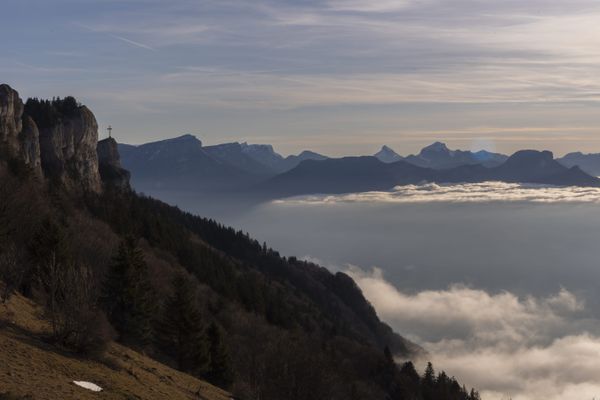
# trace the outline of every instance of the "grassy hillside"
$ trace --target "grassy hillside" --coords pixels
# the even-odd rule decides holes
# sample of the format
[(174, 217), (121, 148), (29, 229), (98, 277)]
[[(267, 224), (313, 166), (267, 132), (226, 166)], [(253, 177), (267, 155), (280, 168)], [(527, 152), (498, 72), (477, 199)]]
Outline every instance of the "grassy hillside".
[[(161, 364), (139, 353), (118, 344), (111, 344), (107, 352), (98, 360), (85, 358), (47, 343), (43, 339), (48, 333), (48, 323), (41, 318), (41, 309), (29, 300), (20, 295), (15, 295), (5, 304), (0, 306), (0, 399), (9, 398), (29, 398), (38, 400), (71, 399), (162, 399), (185, 400), (189, 399), (222, 400), (230, 399), (229, 394), (205, 382)], [(73, 380), (93, 382), (104, 389), (98, 393), (73, 385)]]

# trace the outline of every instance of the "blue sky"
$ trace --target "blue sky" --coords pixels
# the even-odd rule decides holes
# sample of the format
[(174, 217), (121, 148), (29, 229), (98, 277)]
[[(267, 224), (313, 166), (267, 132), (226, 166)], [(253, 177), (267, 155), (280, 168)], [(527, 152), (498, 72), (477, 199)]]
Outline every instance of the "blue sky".
[(115, 135), (124, 142), (139, 143), (191, 132), (209, 144), (236, 140), (272, 144), (284, 154), (308, 148), (332, 155), (373, 153), (384, 143), (405, 155), (435, 140), (444, 140), (452, 147), (471, 149), (486, 148), (507, 152), (526, 147), (552, 150), (559, 154), (575, 150), (600, 152), (600, 4), (594, 0), (393, 0), (253, 1), (231, 0), (202, 1), (180, 0), (3, 0), (0, 16), (0, 81), (11, 84), (25, 96), (73, 95), (92, 108), (102, 128), (112, 123)]

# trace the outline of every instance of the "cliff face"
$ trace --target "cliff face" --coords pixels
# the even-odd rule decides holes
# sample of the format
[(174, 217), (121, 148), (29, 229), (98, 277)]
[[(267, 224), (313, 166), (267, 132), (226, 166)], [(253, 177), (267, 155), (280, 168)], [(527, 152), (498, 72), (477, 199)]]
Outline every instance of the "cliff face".
[(3, 83), (0, 87), (0, 153), (5, 158), (11, 158), (19, 160), (31, 169), (36, 176), (42, 176), (41, 165), (41, 160), (39, 144), (39, 133), (37, 127), (31, 118), (24, 114), (24, 105), (17, 92), (9, 86)]
[(19, 146), (17, 138), (22, 129), (22, 118), (24, 107), (18, 93), (7, 85), (0, 85), (0, 140), (7, 151), (16, 155), (20, 146)]
[(68, 115), (61, 116), (59, 120), (49, 126), (40, 129), (40, 146), (42, 157), (42, 167), (46, 177), (58, 180), (67, 187), (74, 189), (80, 188), (86, 191), (99, 192), (102, 188), (97, 158), (96, 147), (98, 140), (98, 125), (92, 112), (86, 106), (80, 106)]
[(112, 138), (98, 143), (98, 125), (94, 115), (87, 107), (79, 105), (74, 98), (57, 99), (49, 101), (33, 99), (24, 105), (18, 93), (5, 83), (0, 88), (0, 161), (6, 162), (12, 160), (26, 166), (36, 175), (61, 184), (67, 189), (76, 191), (97, 192), (102, 191), (103, 183), (125, 189), (129, 188), (129, 172), (121, 168), (116, 142)]
[(98, 142), (97, 147), (97, 154), (99, 165), (99, 170), (102, 181), (106, 184), (121, 189), (129, 189), (130, 172), (121, 167), (120, 156), (118, 150), (118, 145), (115, 139), (111, 138), (107, 138)]
[(30, 166), (38, 176), (42, 176), (40, 143), (39, 132), (37, 126), (31, 117), (24, 115), (22, 121), (23, 126), (18, 138), (20, 145), (20, 153), (25, 164)]

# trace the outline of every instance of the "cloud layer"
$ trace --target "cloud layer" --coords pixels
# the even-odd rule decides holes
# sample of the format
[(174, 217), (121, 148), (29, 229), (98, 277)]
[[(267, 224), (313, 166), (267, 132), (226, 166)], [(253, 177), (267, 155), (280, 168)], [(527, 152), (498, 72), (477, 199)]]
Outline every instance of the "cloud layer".
[(484, 399), (491, 400), (509, 399), (518, 400), (537, 400), (592, 399), (600, 394), (598, 375), (600, 368), (600, 337), (596, 335), (600, 327), (600, 321), (586, 317), (585, 304), (572, 293), (564, 289), (552, 296), (540, 298), (530, 297), (519, 297), (509, 292), (490, 293), (480, 290), (456, 285), (444, 290), (407, 293), (398, 290), (385, 279), (381, 271), (376, 268), (368, 271), (349, 265), (345, 271), (355, 279), (382, 319), (388, 322), (398, 331), (423, 344), (432, 354), (434, 364), (468, 384), (481, 389)]
[(586, 187), (559, 187), (528, 184), (518, 184), (499, 182), (483, 182), (485, 183), (453, 184), (446, 185), (432, 184), (398, 186), (390, 191), (377, 191), (339, 195), (305, 196), (284, 200), (277, 200), (276, 203), (283, 204), (311, 204), (316, 205), (346, 203), (481, 203), (504, 202), (521, 202), (550, 204), (555, 203), (577, 203), (600, 204), (600, 188)]

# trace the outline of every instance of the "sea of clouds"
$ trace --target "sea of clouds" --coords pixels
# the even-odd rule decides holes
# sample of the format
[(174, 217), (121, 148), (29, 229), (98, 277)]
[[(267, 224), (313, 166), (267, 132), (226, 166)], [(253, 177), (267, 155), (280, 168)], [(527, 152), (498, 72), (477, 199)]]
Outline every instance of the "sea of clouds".
[[(432, 184), (398, 186), (391, 190), (349, 194), (303, 196), (279, 201), (259, 214), (261, 222), (270, 217), (278, 229), (293, 223), (301, 233), (279, 240), (279, 246), (297, 249), (300, 235), (316, 236), (304, 254), (312, 249), (333, 262), (311, 259), (333, 270), (345, 272), (355, 280), (380, 317), (399, 333), (425, 347), (436, 368), (457, 377), (460, 382), (478, 389), (485, 400), (590, 400), (600, 398), (600, 316), (595, 282), (599, 279), (597, 264), (598, 207), (600, 200), (600, 188), (564, 187), (496, 182), (444, 185)], [(269, 230), (265, 230), (266, 237), (276, 237)], [(355, 264), (374, 265), (382, 266), (366, 268)], [(343, 259), (360, 261), (344, 264)], [(326, 240), (325, 248), (317, 244)], [(419, 366), (422, 370), (425, 360), (421, 360)], [(371, 254), (363, 256), (366, 248)]]
[(377, 268), (367, 270), (350, 265), (343, 268), (358, 284), (381, 318), (402, 334), (422, 345), (429, 351), (434, 365), (455, 376), (462, 382), (480, 389), (485, 400), (538, 400), (591, 399), (600, 397), (600, 382), (598, 375), (600, 363), (600, 320), (589, 317), (584, 302), (565, 288), (548, 297), (521, 297), (506, 291), (492, 293), (459, 285), (453, 285), (444, 290), (426, 290), (414, 293), (400, 291), (385, 279), (383, 272)]
[(432, 183), (417, 185), (410, 185), (398, 186), (389, 191), (376, 191), (335, 195), (311, 195), (275, 201), (280, 204), (314, 204), (359, 203), (454, 203), (513, 202), (554, 203), (587, 203), (600, 204), (600, 188), (588, 187), (563, 187), (529, 184), (523, 184), (499, 182), (490, 182), (440, 185)]

